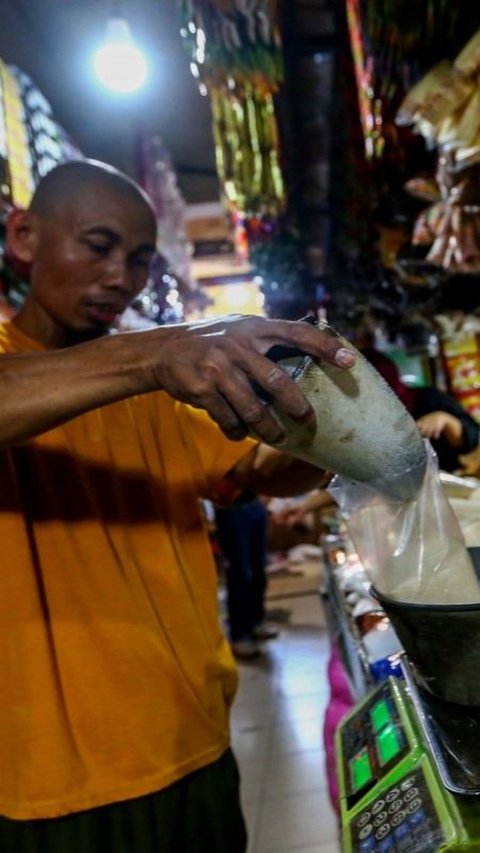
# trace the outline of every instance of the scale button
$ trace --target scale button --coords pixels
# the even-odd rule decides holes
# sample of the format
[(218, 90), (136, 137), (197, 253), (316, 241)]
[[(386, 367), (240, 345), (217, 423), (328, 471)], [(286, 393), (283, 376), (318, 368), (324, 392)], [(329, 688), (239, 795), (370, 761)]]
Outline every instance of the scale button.
[(391, 814), (394, 814), (399, 811), (402, 807), (402, 802), (399, 798), (391, 802), (388, 808), (388, 812)]
[(393, 827), (398, 827), (402, 822), (405, 818), (406, 814), (404, 811), (401, 811), (391, 817), (391, 823)]
[(387, 836), (391, 829), (390, 824), (386, 823), (383, 823), (378, 829), (375, 834), (375, 837), (377, 841), (381, 841), (382, 840)]
[(387, 803), (389, 803), (396, 799), (397, 799), (400, 794), (400, 791), (398, 787), (394, 787), (396, 788), (393, 788), (387, 793), (385, 798)]
[(373, 815), (380, 813), (379, 812), (383, 809), (385, 805), (385, 801), (382, 799), (378, 799), (373, 805), (371, 809)]
[(361, 828), (362, 827), (364, 826), (370, 821), (371, 815), (369, 811), (364, 811), (359, 817), (357, 821), (357, 826)]
[(415, 812), (421, 807), (422, 803), (421, 798), (417, 798), (408, 804), (408, 812), (411, 814)]
[(415, 783), (416, 779), (412, 776), (406, 778), (401, 782), (400, 787), (402, 791), (406, 791), (412, 787)]
[(370, 836), (373, 830), (373, 826), (370, 823), (365, 826), (361, 828), (359, 832), (359, 836), (360, 840), (364, 840)]
[(373, 823), (374, 827), (378, 827), (382, 824), (384, 823), (388, 816), (386, 811), (383, 811), (375, 817), (373, 821)]
[(404, 797), (405, 802), (408, 802), (418, 795), (418, 788), (414, 787), (411, 787), (410, 789), (405, 792)]

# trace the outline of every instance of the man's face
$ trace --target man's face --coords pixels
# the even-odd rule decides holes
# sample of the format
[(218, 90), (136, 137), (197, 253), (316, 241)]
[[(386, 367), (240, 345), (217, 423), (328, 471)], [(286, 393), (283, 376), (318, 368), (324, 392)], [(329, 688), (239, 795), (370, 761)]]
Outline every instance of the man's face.
[(87, 185), (58, 212), (47, 218), (37, 216), (38, 241), (31, 266), (31, 290), (24, 308), (28, 324), (24, 331), (51, 344), (62, 346), (76, 338), (103, 335), (132, 300), (145, 286), (151, 261), (155, 251), (156, 228), (153, 214), (145, 203), (130, 194), (117, 191), (101, 183), (94, 187)]

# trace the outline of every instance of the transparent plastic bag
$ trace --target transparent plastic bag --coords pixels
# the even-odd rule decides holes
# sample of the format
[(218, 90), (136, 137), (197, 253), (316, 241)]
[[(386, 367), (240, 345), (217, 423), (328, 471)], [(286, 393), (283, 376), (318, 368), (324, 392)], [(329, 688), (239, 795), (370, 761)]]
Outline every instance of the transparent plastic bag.
[[(367, 484), (357, 482), (338, 475), (332, 480), (328, 490), (339, 506), (351, 538), (370, 581), (378, 592), (397, 601), (427, 604), (470, 604), (480, 602), (480, 586), (459, 525), (452, 511), (439, 478), (437, 457), (429, 442), (425, 441), (428, 461), (423, 481), (415, 497), (407, 501), (393, 501)], [(407, 470), (404, 475), (415, 474)]]

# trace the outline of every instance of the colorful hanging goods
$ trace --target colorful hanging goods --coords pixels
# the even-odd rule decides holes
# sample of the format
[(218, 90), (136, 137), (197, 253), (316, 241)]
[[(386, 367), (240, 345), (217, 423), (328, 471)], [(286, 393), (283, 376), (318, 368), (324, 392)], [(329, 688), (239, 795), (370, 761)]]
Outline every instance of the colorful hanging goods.
[(280, 37), (275, 22), (276, 0), (179, 0), (182, 35), (191, 58), (191, 70), (203, 94), (210, 94), (217, 170), (227, 205), (247, 216), (259, 214), (279, 215), (285, 207), (285, 192), (280, 164), (278, 134), (273, 97), (281, 82), (283, 73)]
[(439, 154), (436, 180), (441, 198), (418, 217), (413, 234), (413, 244), (430, 245), (427, 261), (450, 272), (477, 273), (480, 269), (480, 30), (469, 41), (454, 62), (442, 61), (427, 73), (406, 96), (398, 111), (396, 121), (400, 124), (409, 124), (433, 146), (437, 148)]
[(270, 92), (277, 89), (283, 78), (281, 43), (276, 21), (276, 0), (178, 0), (180, 19), (180, 31), (192, 60), (191, 71), (206, 86), (224, 86), (233, 80), (236, 86), (248, 83)]
[(25, 114), (19, 86), (13, 74), (4, 62), (0, 60), (0, 80), (3, 97), (4, 126), (5, 130), (8, 165), (8, 177), (11, 202), (16, 206), (23, 208), (28, 206), (34, 187), (31, 157), (28, 142), (28, 137), (25, 119)]
[(272, 96), (268, 93), (260, 95), (252, 86), (245, 86), (243, 91), (226, 97), (221, 89), (214, 87), (210, 91), (217, 168), (226, 198), (235, 208), (249, 215), (257, 214), (276, 215), (284, 208), (284, 185), (278, 157), (278, 136)]

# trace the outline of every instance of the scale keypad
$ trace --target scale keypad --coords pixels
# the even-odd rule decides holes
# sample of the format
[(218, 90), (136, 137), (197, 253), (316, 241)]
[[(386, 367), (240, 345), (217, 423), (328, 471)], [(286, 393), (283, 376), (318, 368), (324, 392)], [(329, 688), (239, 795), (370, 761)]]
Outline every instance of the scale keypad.
[(355, 853), (435, 853), (445, 839), (423, 772), (419, 769), (414, 769), (407, 776), (390, 787), (364, 808), (351, 823), (352, 849)]

